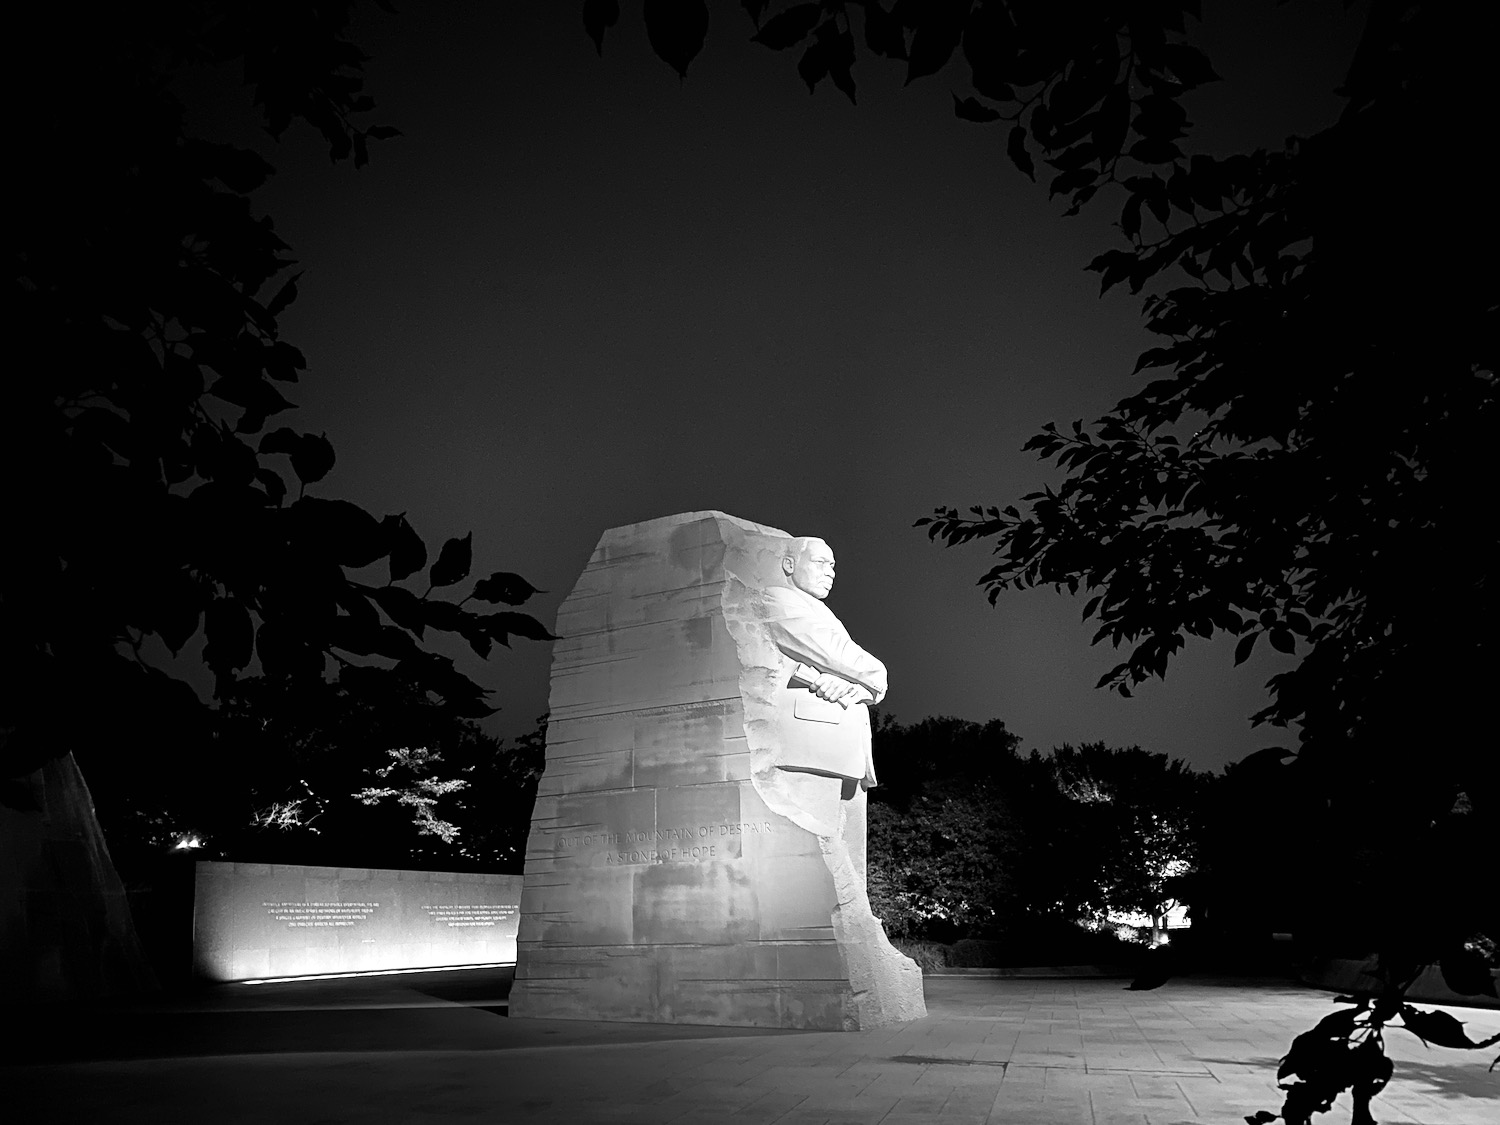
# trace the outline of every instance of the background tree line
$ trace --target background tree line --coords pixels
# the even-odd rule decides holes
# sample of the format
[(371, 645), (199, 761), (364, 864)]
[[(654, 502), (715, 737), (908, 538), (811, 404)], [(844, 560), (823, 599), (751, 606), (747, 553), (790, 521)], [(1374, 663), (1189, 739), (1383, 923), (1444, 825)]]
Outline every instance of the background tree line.
[[(1021, 754), (1021, 740), (998, 719), (983, 723), (933, 716), (908, 726), (881, 714), (873, 736), (881, 785), (871, 791), (869, 873), (871, 901), (892, 937), (948, 943), (971, 938), (996, 943), (988, 955), (1012, 964), (1053, 963), (1068, 949), (1081, 961), (1129, 954), (1115, 943), (1111, 915), (1160, 916), (1170, 903), (1187, 907), (1191, 929), (1176, 936), (1177, 964), (1233, 972), (1285, 967), (1286, 958), (1368, 957), (1414, 921), (1377, 890), (1388, 874), (1380, 850), (1349, 847), (1336, 884), (1330, 885), (1326, 867), (1308, 861), (1301, 828), (1327, 812), (1322, 789), (1281, 765), (1282, 752), (1273, 748), (1227, 766), (1222, 774), (1198, 772), (1162, 754), (1092, 743)], [(1491, 918), (1464, 932), (1464, 948), (1497, 968), (1493, 942), (1500, 930)], [(1292, 934), (1292, 945), (1273, 943), (1272, 934)], [(1461, 848), (1482, 844), (1473, 837), (1455, 843)]]
[[(1134, 915), (1154, 930), (1207, 869), (1209, 829), (1219, 779), (1135, 747), (1117, 749), (1096, 743), (1022, 755), (1019, 740), (999, 719), (983, 724), (936, 716), (907, 726), (884, 714), (876, 724), (875, 747), (882, 784), (870, 793), (870, 890), (872, 901), (892, 937), (947, 942), (970, 938), (995, 942), (1007, 963), (1056, 962), (1065, 951), (1081, 962), (1119, 956), (1111, 916)], [(1108, 935), (1102, 943), (1088, 933)]]
[[(871, 902), (893, 938), (947, 943), (978, 938), (1011, 963), (1055, 962), (1065, 949), (1080, 961), (1125, 957), (1108, 918), (1128, 913), (1158, 919), (1170, 902), (1187, 906), (1193, 929), (1179, 936), (1206, 965), (1229, 970), (1264, 965), (1271, 932), (1294, 933), (1300, 953), (1364, 957), (1400, 922), (1386, 912), (1360, 910), (1357, 895), (1383, 877), (1378, 855), (1351, 850), (1342, 878), (1349, 893), (1329, 900), (1319, 870), (1302, 859), (1303, 840), (1287, 826), (1308, 821), (1323, 805), (1315, 788), (1288, 784), (1278, 751), (1266, 751), (1219, 774), (1197, 772), (1158, 753), (1094, 743), (1026, 753), (1004, 722), (932, 717), (908, 725), (882, 713), (873, 734), (881, 784), (871, 791), (869, 869)], [(148, 914), (156, 891), (186, 854), (175, 846), (192, 839), (198, 857), (249, 861), (519, 873), (545, 751), (546, 720), (521, 738), (502, 743), (416, 689), (393, 691), (388, 678), (347, 670), (335, 679), (300, 684), (248, 679), (216, 710), (207, 751), (196, 764), (83, 751), (79, 759), (97, 780), (97, 810), (119, 868)]]

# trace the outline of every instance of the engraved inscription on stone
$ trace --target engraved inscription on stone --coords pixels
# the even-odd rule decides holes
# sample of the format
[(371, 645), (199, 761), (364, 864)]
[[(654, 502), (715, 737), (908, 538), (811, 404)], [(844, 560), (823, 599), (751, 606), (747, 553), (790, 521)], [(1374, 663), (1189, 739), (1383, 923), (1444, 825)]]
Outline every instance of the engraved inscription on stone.
[(351, 927), (365, 920), (381, 905), (377, 902), (262, 902), (262, 906), (273, 919), (284, 923), (290, 928), (322, 928)]
[(558, 835), (557, 844), (560, 851), (589, 855), (596, 859), (601, 849), (605, 866), (702, 861), (721, 858), (717, 840), (727, 837), (773, 832), (771, 821), (695, 825), (651, 830), (628, 830), (617, 833), (576, 833)]
[(517, 904), (478, 905), (455, 904), (451, 905), (428, 905), (424, 908), (432, 922), (446, 924), (449, 928), (470, 927), (491, 927), (515, 916), (518, 909)]

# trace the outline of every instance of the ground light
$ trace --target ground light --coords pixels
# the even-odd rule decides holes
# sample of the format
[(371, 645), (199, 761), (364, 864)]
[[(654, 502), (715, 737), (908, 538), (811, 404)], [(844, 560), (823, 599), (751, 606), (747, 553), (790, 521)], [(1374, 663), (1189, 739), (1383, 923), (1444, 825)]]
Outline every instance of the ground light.
[(249, 979), (232, 983), (247, 985), (257, 985), (269, 983), (337, 979), (391, 975), (400, 975), (502, 967), (510, 962), (480, 963), (348, 972)]

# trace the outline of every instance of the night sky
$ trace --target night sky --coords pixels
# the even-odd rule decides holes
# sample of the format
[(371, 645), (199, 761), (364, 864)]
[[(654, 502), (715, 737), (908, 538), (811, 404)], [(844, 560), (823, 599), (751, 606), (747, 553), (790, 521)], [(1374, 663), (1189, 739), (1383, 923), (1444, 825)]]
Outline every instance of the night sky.
[[(1209, 768), (1294, 736), (1247, 722), (1285, 658), (1266, 651), (1234, 670), (1231, 640), (1191, 643), (1170, 671), (1126, 701), (1092, 686), (1121, 657), (1079, 620), (1083, 600), (1045, 590), (1005, 595), (992, 610), (975, 581), (990, 565), (986, 547), (943, 550), (910, 525), (938, 505), (1007, 504), (1055, 477), (1020, 446), (1048, 420), (1095, 419), (1132, 388), (1134, 357), (1148, 344), (1136, 299), (1119, 292), (1101, 300), (1086, 261), (1112, 244), (1108, 201), (1071, 220), (1005, 160), (1003, 126), (977, 127), (952, 116), (958, 66), (902, 90), (902, 69), (870, 57), (857, 66), (858, 108), (825, 82), (812, 97), (795, 74), (795, 58), (748, 43), (752, 28), (735, 3), (716, 3), (708, 41), (684, 83), (652, 54), (632, 3), (597, 57), (573, 3), (419, 3), (394, 16), (370, 10), (356, 27), (379, 119), (405, 135), (375, 146), (369, 168), (332, 167), (310, 130), (257, 144), (281, 172), (256, 198), (307, 271), (281, 329), (310, 359), (295, 411), (274, 421), (330, 435), (340, 460), (318, 493), (352, 499), (378, 514), (406, 511), (431, 545), (473, 529), (477, 571), (516, 570), (547, 591), (527, 607), (548, 625), (605, 528), (705, 508), (829, 540), (840, 574), (829, 605), (892, 675), (886, 709), (908, 723), (932, 714), (1005, 721), (1027, 749), (1096, 740), (1157, 750)], [(1279, 8), (1269, 0), (1209, 0), (1197, 41), (1226, 79), (1188, 101), (1197, 152), (1272, 146), (1330, 123), (1364, 10), (1333, 1)], [(463, 663), (503, 710), (485, 725), (499, 735), (523, 733), (546, 708), (549, 647), (519, 640), (512, 651)]]

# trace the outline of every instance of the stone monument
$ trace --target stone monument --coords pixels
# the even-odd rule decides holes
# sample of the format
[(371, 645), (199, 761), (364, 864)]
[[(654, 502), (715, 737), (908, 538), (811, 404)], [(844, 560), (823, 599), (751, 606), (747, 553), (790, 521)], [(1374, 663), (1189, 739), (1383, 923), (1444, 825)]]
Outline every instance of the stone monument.
[(891, 946), (869, 906), (865, 882), (865, 790), (875, 782), (867, 707), (886, 692), (886, 668), (857, 645), (823, 601), (832, 585), (835, 559), (827, 545), (715, 512), (696, 512), (606, 531), (575, 588), (558, 612), (545, 766), (528, 840), (511, 1016), (859, 1030), (925, 1016), (920, 969)]

